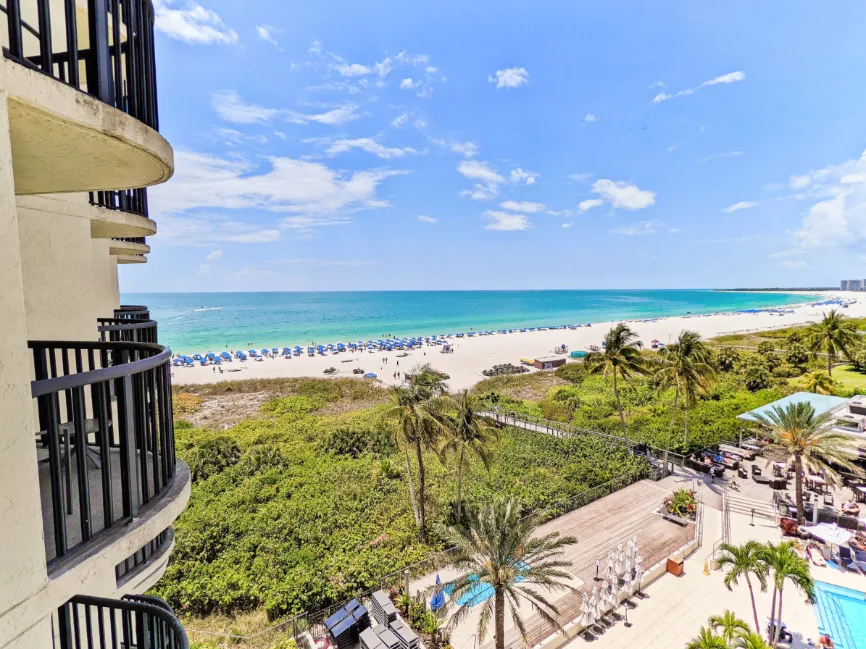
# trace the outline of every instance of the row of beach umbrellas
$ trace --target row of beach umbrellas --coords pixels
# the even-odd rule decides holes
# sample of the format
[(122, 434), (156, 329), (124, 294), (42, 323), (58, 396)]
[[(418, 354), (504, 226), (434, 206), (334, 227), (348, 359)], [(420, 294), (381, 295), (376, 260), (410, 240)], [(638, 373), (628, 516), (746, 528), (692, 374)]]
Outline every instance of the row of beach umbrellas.
[(613, 610), (619, 604), (619, 596), (624, 593), (629, 596), (637, 592), (644, 572), (643, 559), (639, 551), (636, 536), (632, 536), (626, 544), (621, 543), (615, 548), (609, 548), (606, 564), (600, 584), (595, 585), (591, 591), (582, 593), (580, 622), (586, 629), (595, 624), (609, 611)]

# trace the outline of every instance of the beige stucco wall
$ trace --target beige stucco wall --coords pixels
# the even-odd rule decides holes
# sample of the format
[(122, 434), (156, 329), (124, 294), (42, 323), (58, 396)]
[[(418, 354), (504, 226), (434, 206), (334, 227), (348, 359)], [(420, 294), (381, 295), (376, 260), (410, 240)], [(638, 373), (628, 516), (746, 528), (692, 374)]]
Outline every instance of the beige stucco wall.
[[(30, 369), (26, 330), (26, 320), (17, 213), (14, 196), (6, 94), (0, 88), (0, 283), (3, 293), (0, 306), (0, 381), (0, 522), (0, 619), (9, 616), (17, 603), (40, 592), (47, 582), (38, 476), (34, 446), (35, 432), (30, 393)], [(17, 634), (4, 637), (11, 641)]]
[(111, 317), (118, 301), (116, 262), (109, 253), (108, 239), (91, 239), (90, 206), (86, 194), (35, 196), (18, 197), (19, 237), (27, 321), (27, 334), (29, 340), (97, 340), (96, 317)]

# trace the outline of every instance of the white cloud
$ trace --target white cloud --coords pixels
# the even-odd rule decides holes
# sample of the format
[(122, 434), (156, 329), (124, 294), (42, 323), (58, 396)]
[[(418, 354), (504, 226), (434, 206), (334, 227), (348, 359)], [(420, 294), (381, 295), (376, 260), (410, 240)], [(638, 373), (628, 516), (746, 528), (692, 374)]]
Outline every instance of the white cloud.
[(497, 88), (516, 88), (528, 83), (529, 74), (525, 68), (521, 67), (514, 67), (496, 71), (488, 76), (489, 83), (495, 83)]
[(384, 159), (388, 159), (398, 157), (403, 157), (409, 154), (417, 154), (416, 150), (410, 147), (387, 147), (379, 143), (372, 138), (359, 138), (355, 139), (340, 139), (333, 142), (327, 149), (327, 153), (332, 156), (349, 151), (353, 149), (360, 149)]
[(754, 207), (758, 204), (750, 201), (740, 201), (725, 208), (721, 211), (728, 213), (732, 213), (740, 210), (747, 209)]
[(528, 185), (534, 184), (539, 176), (537, 172), (528, 171), (521, 168), (513, 169), (510, 174), (511, 183), (524, 183)]
[(585, 182), (591, 179), (595, 175), (592, 173), (574, 173), (576, 174), (571, 174), (566, 177), (575, 182)]
[(789, 261), (784, 261), (779, 264), (780, 266), (791, 269), (798, 269), (805, 268), (807, 264), (804, 260), (787, 260)]
[(746, 154), (742, 151), (731, 151), (718, 154), (713, 154), (700, 159), (698, 162), (703, 164), (714, 160), (721, 159), (736, 157), (742, 156)]
[(262, 39), (272, 44), (279, 49), (279, 44), (273, 35), (275, 30), (272, 26), (268, 25), (257, 25), (256, 28), (257, 35)]
[(506, 201), (500, 204), (503, 209), (511, 211), (527, 213), (538, 213), (545, 210), (545, 205), (541, 203), (525, 201)]
[(461, 192), (461, 195), (477, 200), (491, 200), (498, 195), (499, 186), (506, 181), (501, 175), (490, 167), (486, 162), (474, 160), (464, 160), (458, 164), (457, 171), (470, 180), (474, 180), (478, 181), (472, 190), (465, 190)]
[(220, 259), (222, 255), (222, 250), (215, 250), (213, 251), (207, 255), (206, 260), (209, 261), (216, 261)]
[(782, 256), (810, 252), (840, 250), (861, 251), (866, 243), (866, 185), (862, 182), (850, 182), (866, 174), (866, 151), (861, 157), (792, 177), (792, 187), (799, 192), (803, 199), (812, 201), (800, 226), (793, 236), (795, 244), (793, 250), (784, 251), (774, 256)]
[(329, 125), (342, 125), (355, 120), (361, 117), (356, 111), (358, 107), (354, 104), (345, 104), (319, 114), (303, 114), (295, 112), (291, 112), (287, 114), (287, 120), (292, 123), (299, 124), (306, 124), (313, 122)]
[(235, 91), (223, 91), (215, 93), (212, 97), (212, 106), (223, 120), (235, 124), (249, 124), (264, 123), (278, 116), (281, 111), (244, 102)]
[[(199, 215), (162, 213), (159, 219), (160, 239), (165, 245), (180, 246), (203, 246), (226, 243), (248, 244), (267, 243), (278, 241), (282, 235), (277, 228), (238, 221), (218, 214)], [(214, 250), (207, 256), (208, 268), (222, 257), (222, 250)]]
[(599, 179), (593, 183), (592, 190), (599, 198), (581, 202), (578, 208), (584, 211), (608, 202), (614, 209), (620, 208), (628, 210), (639, 210), (653, 205), (655, 201), (655, 192), (639, 189), (635, 184), (624, 181), (613, 181), (609, 179)]
[(489, 221), (485, 229), (489, 230), (504, 231), (520, 231), (528, 229), (532, 224), (525, 215), (498, 211), (488, 210), (484, 212), (484, 217)]
[(587, 199), (578, 203), (578, 208), (581, 212), (585, 212), (590, 209), (604, 205), (604, 201), (600, 199)]
[(662, 92), (656, 95), (653, 100), (654, 103), (660, 103), (677, 97), (690, 95), (705, 87), (721, 84), (729, 84), (735, 82), (741, 81), (745, 79), (745, 73), (742, 71), (736, 71), (705, 81), (696, 87), (680, 91), (673, 94), (669, 94)]
[(287, 265), (305, 267), (358, 267), (375, 265), (377, 262), (370, 260), (333, 260), (314, 258), (286, 258), (273, 260), (265, 263), (279, 265)]
[(593, 114), (589, 113), (585, 115), (584, 120), (585, 123), (591, 123), (595, 122), (598, 118)]
[(671, 153), (677, 149), (678, 147), (677, 143), (672, 145), (670, 145), (666, 150), (667, 153)]
[[(167, 220), (182, 238), (193, 240), (199, 237), (196, 231), (182, 231), (183, 224), (196, 222), (202, 227), (211, 221), (198, 215), (198, 211), (204, 209), (221, 210), (259, 210), (293, 215), (282, 221), (282, 227), (298, 228), (349, 223), (350, 213), (389, 205), (376, 197), (377, 186), (385, 179), (405, 172), (383, 169), (363, 170), (348, 172), (334, 170), (323, 164), (284, 157), (272, 157), (267, 160), (268, 168), (263, 171), (258, 164), (180, 149), (175, 152), (176, 173), (171, 182), (154, 188), (150, 193), (151, 207), (160, 222), (161, 234), (165, 233)], [(271, 227), (225, 221), (220, 227), (220, 237), (212, 240), (251, 243), (279, 239), (279, 232)]]
[(346, 63), (335, 66), (335, 70), (343, 76), (349, 77), (362, 76), (372, 74), (373, 69), (367, 66), (355, 63), (350, 64)]
[(404, 89), (412, 89), (416, 88), (418, 84), (411, 78), (406, 78), (401, 81), (399, 88)]
[(229, 146), (233, 146), (244, 143), (263, 144), (267, 143), (267, 137), (261, 134), (255, 135), (251, 135), (245, 134), (235, 129), (227, 128), (216, 128), (215, 134), (224, 139), (225, 143)]
[(571, 228), (573, 224), (569, 223), (563, 223), (562, 226), (563, 229)]
[(610, 231), (611, 233), (632, 236), (655, 234), (660, 224), (658, 221), (650, 220), (639, 222), (629, 226), (624, 226)]
[(663, 88), (667, 87), (665, 83), (661, 81), (658, 81), (654, 83), (647, 86), (648, 89)]
[(426, 223), (433, 224), (437, 223), (437, 219), (436, 219), (432, 217), (422, 215), (418, 215), (417, 218), (420, 221)]
[(238, 40), (238, 35), (236, 31), (227, 27), (216, 13), (192, 1), (187, 2), (183, 9), (173, 8), (175, 0), (155, 0), (154, 4), (155, 20), (155, 27), (173, 39), (192, 44), (235, 44)]
[(320, 227), (328, 227), (344, 225), (351, 223), (351, 219), (343, 216), (330, 218), (303, 216), (291, 216), (281, 220), (281, 227), (286, 229), (308, 231)]
[(478, 148), (476, 144), (470, 141), (463, 142), (455, 141), (447, 141), (431, 137), (429, 138), (430, 142), (436, 145), (469, 158), (475, 157), (478, 153)]
[(393, 119), (391, 123), (394, 127), (398, 128), (402, 128), (407, 124), (410, 117), (409, 113), (402, 113)]

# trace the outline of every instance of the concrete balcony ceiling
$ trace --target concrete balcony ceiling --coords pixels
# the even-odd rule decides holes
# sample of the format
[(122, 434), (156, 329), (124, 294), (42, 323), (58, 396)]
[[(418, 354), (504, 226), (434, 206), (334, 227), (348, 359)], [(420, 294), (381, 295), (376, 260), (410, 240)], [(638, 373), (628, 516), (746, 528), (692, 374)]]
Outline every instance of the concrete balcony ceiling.
[(91, 205), (91, 238), (139, 237), (155, 235), (157, 231), (157, 225), (155, 221), (142, 216), (119, 210), (113, 210)]
[[(101, 101), (46, 75), (9, 60), (0, 57), (0, 87), (8, 94), (8, 101), (14, 177), (16, 194), (34, 194), (125, 189), (149, 186), (167, 181), (173, 173), (174, 165), (172, 148), (161, 135), (135, 118)], [(146, 232), (140, 231), (108, 236), (143, 236)]]
[(117, 255), (117, 264), (134, 264), (147, 263), (147, 257), (143, 255), (122, 254), (124, 255)]

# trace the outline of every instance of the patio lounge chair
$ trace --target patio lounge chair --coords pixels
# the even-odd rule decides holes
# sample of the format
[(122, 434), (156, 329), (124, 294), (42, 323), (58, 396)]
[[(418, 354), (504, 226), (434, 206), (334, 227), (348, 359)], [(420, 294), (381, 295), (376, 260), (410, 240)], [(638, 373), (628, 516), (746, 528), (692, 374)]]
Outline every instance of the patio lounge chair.
[(769, 477), (758, 474), (757, 475), (753, 475), (753, 480), (758, 483), (761, 484), (770, 484), (770, 479)]
[(839, 546), (839, 557), (841, 565), (845, 566), (849, 570), (856, 572), (861, 572), (861, 566), (856, 561), (851, 549), (845, 546)]
[(834, 505), (834, 501), (832, 493), (825, 493), (823, 497), (823, 501), (824, 505), (832, 507)]
[(759, 466), (755, 464), (754, 463), (751, 467), (751, 471), (753, 476), (758, 476), (762, 475), (762, 472)]
[(855, 562), (862, 571), (866, 572), (866, 552), (857, 550), (852, 550), (854, 557)]

